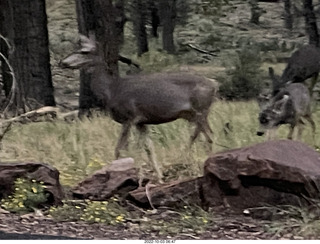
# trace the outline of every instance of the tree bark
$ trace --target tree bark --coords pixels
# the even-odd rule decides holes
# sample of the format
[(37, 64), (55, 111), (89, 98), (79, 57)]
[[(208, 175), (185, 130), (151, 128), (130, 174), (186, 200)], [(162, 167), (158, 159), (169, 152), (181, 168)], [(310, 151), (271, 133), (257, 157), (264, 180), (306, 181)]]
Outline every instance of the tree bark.
[[(101, 1), (99, 0), (76, 0), (77, 19), (78, 23), (79, 33), (88, 36), (90, 32), (94, 34), (99, 45), (98, 48), (106, 63), (106, 70), (111, 76), (118, 77), (119, 73), (118, 68), (118, 60), (119, 48), (122, 38), (121, 32), (123, 31), (124, 20), (118, 20), (123, 18), (124, 14), (120, 11), (125, 9), (121, 7), (121, 1), (118, 1), (118, 8), (116, 9), (110, 0)], [(79, 108), (79, 116), (81, 117), (86, 115), (90, 115), (90, 109), (98, 107), (104, 109), (105, 104), (104, 104), (96, 98), (90, 88), (91, 76), (86, 70), (80, 70), (80, 85)]]
[(151, 24), (152, 30), (151, 28), (151, 33), (153, 37), (158, 38), (158, 28), (160, 24), (160, 20), (159, 16), (158, 9), (154, 1), (155, 0), (149, 0), (148, 3), (148, 7), (150, 12), (151, 20)]
[(175, 53), (174, 36), (174, 32), (177, 14), (176, 11), (176, 0), (159, 0), (159, 2), (160, 16), (163, 30), (162, 31), (162, 37), (163, 49), (169, 53), (171, 54)]
[[(1, 6), (0, 8), (2, 21), (0, 22), (1, 30), (12, 43), (14, 48), (12, 52), (7, 52), (11, 65), (13, 68), (17, 83), (17, 88), (13, 103), (20, 112), (25, 112), (29, 109), (32, 110), (44, 106), (55, 106), (50, 65), (49, 43), (48, 39), (47, 18), (45, 4), (45, 0), (1, 0)], [(7, 95), (10, 86), (11, 90), (12, 76), (6, 76), (4, 81)], [(3, 44), (0, 46), (5, 49)]]
[(146, 3), (142, 0), (133, 0), (132, 3), (132, 13), (133, 21), (134, 33), (136, 38), (137, 44), (137, 52), (138, 56), (140, 56), (144, 53), (148, 52), (148, 42), (146, 28)]
[(317, 26), (316, 18), (313, 7), (313, 1), (311, 0), (304, 0), (304, 11), (305, 21), (306, 31), (309, 36), (309, 44), (315, 45), (315, 46), (319, 47), (319, 34)]
[(285, 28), (286, 28), (290, 30), (292, 30), (293, 26), (293, 16), (291, 12), (291, 0), (284, 0), (284, 5), (285, 15), (284, 13)]
[[(0, 39), (0, 53), (5, 56), (6, 59), (9, 59), (9, 48), (8, 44), (3, 38), (10, 36), (12, 36), (13, 35), (9, 33), (12, 29), (5, 28), (5, 25), (1, 24), (2, 23), (6, 23), (6, 25), (12, 26), (12, 20), (10, 17), (10, 10), (8, 1), (0, 1), (0, 34), (4, 37)], [(3, 59), (4, 58), (0, 57), (1, 65), (1, 71), (3, 82), (3, 87), (2, 87), (5, 92), (5, 97), (9, 96), (12, 85), (12, 77), (10, 74), (10, 70), (7, 64)], [(1, 91), (0, 89), (0, 93), (1, 95)]]
[(251, 7), (251, 16), (250, 23), (252, 23), (258, 25), (260, 24), (260, 20), (259, 19), (264, 12), (259, 6), (258, 0), (249, 0), (249, 3)]

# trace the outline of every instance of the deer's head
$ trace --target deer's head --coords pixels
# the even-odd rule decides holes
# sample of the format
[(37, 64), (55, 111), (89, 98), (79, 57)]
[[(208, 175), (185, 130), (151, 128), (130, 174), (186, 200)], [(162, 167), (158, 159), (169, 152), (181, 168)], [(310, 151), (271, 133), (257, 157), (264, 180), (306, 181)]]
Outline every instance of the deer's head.
[(94, 35), (90, 35), (90, 37), (89, 38), (83, 35), (80, 35), (80, 41), (81, 47), (78, 51), (74, 52), (66, 57), (60, 61), (59, 66), (63, 68), (67, 68), (76, 69), (94, 66), (103, 63), (102, 59), (98, 54), (97, 48), (95, 40)]

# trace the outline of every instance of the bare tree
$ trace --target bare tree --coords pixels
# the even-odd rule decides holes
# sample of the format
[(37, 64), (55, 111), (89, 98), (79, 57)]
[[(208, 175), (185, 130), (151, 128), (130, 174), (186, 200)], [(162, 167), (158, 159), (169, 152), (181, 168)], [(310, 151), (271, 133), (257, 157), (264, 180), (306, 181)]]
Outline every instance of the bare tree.
[[(106, 63), (105, 67), (108, 74), (114, 77), (118, 77), (119, 73), (118, 68), (118, 62), (119, 46), (123, 39), (122, 32), (125, 21), (123, 1), (117, 1), (115, 5), (112, 0), (76, 0), (77, 16), (79, 32), (87, 36), (91, 33), (94, 34), (96, 39), (102, 47), (98, 49), (103, 52), (103, 56)], [(80, 111), (79, 116), (88, 115), (89, 114), (89, 109), (97, 107), (104, 108), (105, 104), (93, 94), (90, 87), (91, 79), (91, 73), (85, 70), (80, 70), (80, 88), (79, 107)]]
[(152, 29), (151, 28), (151, 33), (153, 37), (158, 38), (158, 28), (160, 24), (160, 20), (159, 13), (157, 5), (157, 2), (153, 0), (148, 0), (148, 8), (150, 12), (151, 25)]
[[(22, 113), (28, 110), (37, 108), (43, 106), (55, 106), (50, 66), (50, 58), (48, 46), (47, 15), (46, 16), (45, 0), (36, 0), (32, 1), (26, 0), (0, 0), (0, 33), (7, 38), (12, 44), (13, 49), (10, 51), (4, 42), (1, 42), (1, 50), (5, 56), (1, 58), (7, 58), (12, 66), (15, 76), (16, 84), (13, 83), (13, 76), (8, 74), (8, 67), (6, 62), (2, 62), (4, 75), (4, 88), (8, 97), (11, 92), (12, 104), (17, 109), (18, 113)], [(14, 85), (16, 85), (14, 95), (11, 91)]]
[(174, 37), (173, 35), (175, 27), (177, 15), (176, 2), (176, 0), (159, 0), (159, 9), (162, 27), (162, 37), (163, 49), (169, 53), (171, 53), (171, 54), (175, 52)]
[(304, 0), (304, 11), (305, 21), (306, 31), (309, 36), (309, 44), (316, 45), (314, 46), (319, 46), (319, 34), (317, 26), (317, 22), (316, 17), (314, 11), (313, 5), (313, 1), (311, 0)]
[(261, 8), (259, 6), (258, 0), (249, 0), (249, 3), (251, 7), (251, 16), (250, 23), (257, 24), (257, 25), (260, 24), (260, 20), (259, 19), (264, 12), (265, 14), (265, 11)]
[(143, 53), (148, 52), (148, 43), (146, 27), (147, 3), (143, 0), (133, 0), (132, 3), (132, 18), (134, 29), (134, 33), (136, 38), (137, 44), (138, 56), (141, 56)]
[(291, 0), (284, 0), (284, 8), (285, 12), (284, 14), (285, 28), (290, 29), (288, 30), (292, 30), (293, 26), (293, 16), (291, 12)]

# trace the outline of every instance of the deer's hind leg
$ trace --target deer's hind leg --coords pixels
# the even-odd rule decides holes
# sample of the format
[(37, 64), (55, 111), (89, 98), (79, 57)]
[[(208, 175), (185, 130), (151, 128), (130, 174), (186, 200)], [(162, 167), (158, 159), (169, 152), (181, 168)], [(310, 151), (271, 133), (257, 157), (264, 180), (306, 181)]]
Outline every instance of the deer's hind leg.
[(313, 90), (318, 80), (319, 73), (318, 75), (318, 73), (314, 75), (311, 80), (311, 85), (309, 89), (310, 95), (312, 98), (313, 92)]
[(207, 117), (202, 115), (202, 116), (197, 118), (195, 122), (196, 124), (196, 128), (193, 135), (191, 137), (190, 143), (190, 147), (191, 147), (197, 137), (198, 137), (200, 133), (201, 131), (204, 135), (210, 147), (209, 151), (211, 151), (211, 146), (213, 142), (211, 138), (211, 134), (213, 134), (213, 132), (208, 122)]
[(311, 115), (312, 114), (309, 114), (304, 117), (310, 124), (312, 129), (312, 135), (313, 141), (315, 144), (315, 139), (316, 127), (315, 123)]
[(293, 139), (293, 135), (294, 129), (296, 125), (297, 124), (290, 124), (290, 129), (288, 134), (287, 139), (292, 140)]
[(158, 162), (156, 158), (156, 154), (155, 152), (154, 145), (151, 139), (148, 135), (148, 128), (144, 125), (138, 125), (140, 124), (136, 125), (137, 129), (138, 130), (140, 135), (139, 134), (140, 139), (139, 140), (139, 144), (140, 144), (143, 137), (144, 142), (144, 148), (150, 161), (152, 164), (153, 168), (155, 171), (157, 175), (159, 183), (162, 183), (163, 174)]

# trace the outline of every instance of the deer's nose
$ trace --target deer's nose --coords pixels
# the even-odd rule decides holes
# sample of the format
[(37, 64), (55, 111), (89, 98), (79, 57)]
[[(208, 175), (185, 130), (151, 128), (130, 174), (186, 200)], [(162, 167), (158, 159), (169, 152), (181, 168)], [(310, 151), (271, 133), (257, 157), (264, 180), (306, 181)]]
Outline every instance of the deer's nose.
[(264, 135), (264, 132), (259, 131), (256, 133), (259, 137), (260, 136)]

